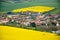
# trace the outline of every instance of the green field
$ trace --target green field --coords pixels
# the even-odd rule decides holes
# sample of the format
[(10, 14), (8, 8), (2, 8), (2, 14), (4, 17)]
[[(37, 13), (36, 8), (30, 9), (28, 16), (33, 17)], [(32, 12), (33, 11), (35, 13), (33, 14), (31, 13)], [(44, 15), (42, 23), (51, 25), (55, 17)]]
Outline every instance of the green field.
[(28, 0), (24, 2), (13, 3), (9, 2), (0, 2), (0, 10), (1, 8), (0, 12), (4, 12), (9, 11), (16, 9), (27, 7), (34, 6), (49, 6), (57, 8), (55, 9), (56, 10), (51, 13), (60, 13), (60, 2), (59, 4), (60, 1), (58, 0)]

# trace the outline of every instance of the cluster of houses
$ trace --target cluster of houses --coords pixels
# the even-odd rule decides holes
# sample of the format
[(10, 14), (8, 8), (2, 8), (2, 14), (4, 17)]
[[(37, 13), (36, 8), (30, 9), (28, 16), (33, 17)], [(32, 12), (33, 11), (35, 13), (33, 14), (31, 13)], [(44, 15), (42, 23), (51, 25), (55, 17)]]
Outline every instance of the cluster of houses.
[(5, 23), (9, 22), (9, 19), (4, 17), (0, 17), (0, 24), (4, 24), (2, 23), (7, 24)]
[[(26, 11), (28, 12), (23, 12), (15, 13), (9, 12), (4, 14), (4, 16), (2, 15), (0, 15), (0, 24), (6, 24), (6, 25), (10, 23), (14, 23), (13, 24), (15, 23), (15, 25), (20, 24), (18, 25), (23, 25), (27, 27), (29, 26), (36, 27), (40, 26), (38, 27), (42, 26), (41, 27), (45, 26), (45, 27), (49, 26), (53, 26), (60, 27), (60, 14), (55, 14), (43, 13), (45, 14), (38, 12), (40, 13), (36, 12), (30, 12)], [(59, 27), (59, 29), (60, 29), (60, 28)]]

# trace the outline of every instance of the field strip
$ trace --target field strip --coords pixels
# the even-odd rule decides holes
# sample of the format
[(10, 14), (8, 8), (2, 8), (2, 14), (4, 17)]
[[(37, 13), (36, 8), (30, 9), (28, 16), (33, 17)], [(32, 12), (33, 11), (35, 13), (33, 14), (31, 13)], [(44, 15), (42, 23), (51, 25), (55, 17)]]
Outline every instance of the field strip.
[(55, 9), (54, 7), (50, 7), (44, 6), (31, 6), (33, 7), (29, 7), (18, 9), (12, 10), (12, 12), (23, 12), (28, 11), (39, 12), (45, 12)]

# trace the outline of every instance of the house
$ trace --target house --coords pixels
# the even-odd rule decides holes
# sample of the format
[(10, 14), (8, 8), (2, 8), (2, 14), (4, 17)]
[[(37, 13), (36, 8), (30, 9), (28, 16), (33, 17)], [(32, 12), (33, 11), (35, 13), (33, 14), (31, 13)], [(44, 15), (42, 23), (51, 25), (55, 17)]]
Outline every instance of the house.
[(5, 24), (9, 22), (9, 19), (4, 17), (3, 17), (1, 18), (0, 19), (0, 24)]

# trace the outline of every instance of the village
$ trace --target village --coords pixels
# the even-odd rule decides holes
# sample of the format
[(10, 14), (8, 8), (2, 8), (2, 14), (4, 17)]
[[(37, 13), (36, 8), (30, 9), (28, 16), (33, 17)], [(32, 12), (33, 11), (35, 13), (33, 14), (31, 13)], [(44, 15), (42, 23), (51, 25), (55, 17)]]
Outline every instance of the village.
[(60, 14), (53, 14), (45, 13), (35, 12), (27, 11), (25, 12), (14, 13), (12, 12), (8, 12), (4, 14), (4, 12), (1, 16), (0, 14), (0, 25), (6, 25), (11, 26), (15, 26), (21, 28), (19, 27), (30, 29), (28, 28), (32, 29), (30, 28), (35, 28), (36, 30), (49, 31), (55, 31), (60, 30)]

